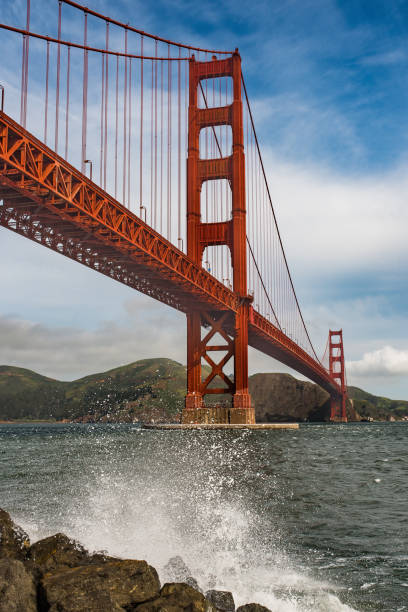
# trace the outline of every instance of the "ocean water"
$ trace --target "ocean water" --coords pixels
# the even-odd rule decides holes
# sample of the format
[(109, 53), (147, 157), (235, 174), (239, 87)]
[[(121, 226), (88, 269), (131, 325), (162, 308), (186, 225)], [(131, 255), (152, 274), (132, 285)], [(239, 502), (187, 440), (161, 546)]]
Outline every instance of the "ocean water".
[(133, 425), (0, 425), (0, 503), (27, 532), (33, 540), (61, 531), (81, 541), (90, 550), (104, 550), (119, 557), (145, 559), (156, 567), (163, 583), (167, 578), (164, 567), (171, 556), (181, 555), (202, 589), (213, 588), (232, 590), (237, 605), (250, 602), (262, 603), (274, 612), (408, 611), (408, 423), (385, 423), (377, 424), (313, 424), (301, 426), (299, 430), (233, 431), (147, 431)]

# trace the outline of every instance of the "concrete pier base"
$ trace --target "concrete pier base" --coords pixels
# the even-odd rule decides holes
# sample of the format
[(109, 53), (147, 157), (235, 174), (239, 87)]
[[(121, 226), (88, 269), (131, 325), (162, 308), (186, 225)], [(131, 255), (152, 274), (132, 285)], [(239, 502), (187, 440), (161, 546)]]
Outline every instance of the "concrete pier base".
[(190, 430), (194, 429), (207, 430), (220, 430), (243, 429), (259, 430), (274, 429), (299, 429), (299, 423), (245, 423), (233, 424), (211, 423), (184, 423), (182, 424), (144, 424), (142, 428), (149, 429), (172, 430)]

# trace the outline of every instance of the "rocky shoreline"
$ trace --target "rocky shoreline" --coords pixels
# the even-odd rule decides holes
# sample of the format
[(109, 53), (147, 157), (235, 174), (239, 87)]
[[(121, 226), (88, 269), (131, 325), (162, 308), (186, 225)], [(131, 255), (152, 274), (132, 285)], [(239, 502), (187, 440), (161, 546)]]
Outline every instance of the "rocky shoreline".
[(180, 557), (172, 557), (166, 567), (166, 571), (174, 581), (161, 585), (156, 569), (143, 560), (121, 559), (98, 553), (90, 554), (81, 544), (61, 533), (56, 534), (31, 544), (28, 535), (14, 522), (6, 511), (0, 509), (0, 612), (116, 612), (137, 610), (141, 612), (176, 612), (180, 611), (197, 612), (268, 612), (267, 608), (255, 603), (251, 603), (235, 608), (233, 595), (226, 591), (209, 590), (204, 594)]

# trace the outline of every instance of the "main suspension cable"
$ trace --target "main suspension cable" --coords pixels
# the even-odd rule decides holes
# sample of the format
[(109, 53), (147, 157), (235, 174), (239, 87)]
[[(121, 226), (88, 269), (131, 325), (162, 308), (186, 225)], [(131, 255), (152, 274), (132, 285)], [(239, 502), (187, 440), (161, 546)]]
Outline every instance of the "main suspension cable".
[(72, 0), (60, 0), (70, 6), (104, 21), (138, 34), (166, 44), (186, 49), (200, 52), (215, 53), (228, 55), (233, 53), (232, 51), (220, 50), (211, 50), (184, 44), (173, 41), (154, 35), (144, 32), (144, 31), (106, 16), (88, 8)]
[(278, 237), (288, 276), (299, 314), (308, 340), (316, 360), (320, 363), (320, 362), (310, 338), (300, 307), (288, 265), (285, 251), (283, 245), (273, 205), (265, 170), (263, 161), (255, 128), (252, 112), (250, 105), (244, 78), (243, 74), (241, 72), (241, 77), (246, 100), (247, 106), (254, 135), (256, 147), (258, 154), (262, 172), (264, 179), (268, 197), (274, 220)]

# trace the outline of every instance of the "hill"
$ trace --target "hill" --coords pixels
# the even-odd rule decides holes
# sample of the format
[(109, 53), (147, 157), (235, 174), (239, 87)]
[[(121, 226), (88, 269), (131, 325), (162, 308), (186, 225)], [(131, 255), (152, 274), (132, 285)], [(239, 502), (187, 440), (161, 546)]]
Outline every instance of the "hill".
[(392, 417), (398, 420), (408, 415), (408, 401), (402, 400), (392, 400), (388, 398), (373, 395), (357, 387), (350, 386), (348, 389), (349, 395), (353, 402), (354, 408), (362, 418), (372, 418), (375, 420), (388, 420)]
[[(0, 366), (0, 420), (63, 420), (87, 422), (178, 422), (184, 401), (186, 378), (186, 367), (170, 359), (158, 358), (142, 360), (101, 373), (93, 374), (71, 382), (63, 382), (46, 377), (29, 370), (12, 366)], [(289, 374), (263, 373), (250, 376), (249, 387), (256, 409), (257, 422), (289, 421), (328, 421), (330, 408), (328, 393), (313, 383), (299, 380)], [(349, 387), (349, 396), (352, 400), (348, 405), (348, 420), (358, 420), (371, 417), (375, 420), (399, 420), (408, 414), (408, 402), (374, 396), (356, 387)]]
[(3, 395), (15, 395), (22, 391), (32, 391), (40, 385), (51, 385), (59, 381), (46, 377), (27, 369), (10, 366), (0, 366), (0, 397)]
[(28, 370), (6, 366), (0, 367), (0, 419), (41, 419), (125, 422), (144, 420), (175, 420), (183, 404), (185, 388), (185, 367), (171, 360), (162, 358), (143, 360), (110, 370), (106, 372), (94, 374), (71, 382), (62, 382), (46, 378)]

